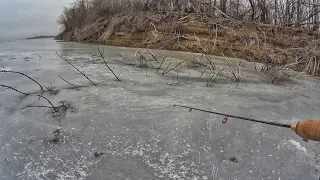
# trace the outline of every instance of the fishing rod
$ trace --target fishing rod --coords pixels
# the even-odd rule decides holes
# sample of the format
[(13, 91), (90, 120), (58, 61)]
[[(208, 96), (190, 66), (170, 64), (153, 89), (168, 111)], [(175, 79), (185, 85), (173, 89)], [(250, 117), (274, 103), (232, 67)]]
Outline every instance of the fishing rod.
[(223, 124), (227, 122), (228, 118), (232, 118), (259, 123), (275, 126), (287, 128), (289, 128), (296, 132), (296, 134), (303, 138), (316, 141), (320, 141), (320, 121), (318, 120), (302, 120), (295, 124), (289, 125), (291, 124), (286, 124), (273, 122), (260, 120), (244, 117), (228, 114), (212, 111), (195, 108), (182, 105), (173, 105), (173, 107), (177, 107), (189, 109), (189, 112), (192, 112), (193, 110), (214, 114), (224, 116), (224, 118), (222, 121)]

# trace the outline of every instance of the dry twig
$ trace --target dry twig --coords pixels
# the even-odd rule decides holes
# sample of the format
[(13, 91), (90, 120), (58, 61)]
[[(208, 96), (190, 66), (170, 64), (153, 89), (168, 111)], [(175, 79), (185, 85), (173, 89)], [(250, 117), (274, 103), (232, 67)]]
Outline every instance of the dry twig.
[(170, 69), (171, 70), (165, 71), (168, 69), (171, 64), (172, 63), (169, 64), (167, 68), (163, 71), (162, 75), (164, 75), (168, 73), (176, 68), (180, 65), (186, 61), (181, 61), (181, 62), (177, 64), (177, 65)]
[(63, 60), (69, 64), (81, 74), (89, 81), (94, 85), (96, 85), (88, 76), (76, 67), (70, 62), (64, 58), (56, 52), (57, 57), (58, 56)]
[(59, 75), (57, 76), (67, 83), (71, 85), (75, 88), (79, 88), (77, 86), (69, 82), (63, 78)]
[(44, 90), (41, 84), (29, 76), (23, 73), (15, 71), (1, 70), (0, 73), (14, 73), (22, 75), (28, 78), (37, 84), (38, 84), (41, 90), (41, 91), (45, 91)]
[(106, 61), (104, 57), (104, 56), (100, 50), (99, 46), (97, 44), (98, 53), (99, 51), (100, 56), (104, 62), (107, 67), (112, 73), (116, 78), (118, 81), (121, 81), (119, 78), (110, 67)]
[(27, 96), (27, 95), (31, 95), (30, 94), (22, 92), (10, 86), (0, 84), (0, 86), (5, 87), (5, 88), (13, 90)]

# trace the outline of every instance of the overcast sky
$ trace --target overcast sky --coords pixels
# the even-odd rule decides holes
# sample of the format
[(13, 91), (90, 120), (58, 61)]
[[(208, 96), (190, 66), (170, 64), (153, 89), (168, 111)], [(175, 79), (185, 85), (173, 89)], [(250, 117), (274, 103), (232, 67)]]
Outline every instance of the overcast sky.
[(56, 35), (59, 31), (61, 27), (57, 24), (57, 20), (61, 12), (62, 12), (63, 6), (67, 6), (75, 0), (0, 0), (0, 40), (5, 40), (18, 39), (40, 35)]

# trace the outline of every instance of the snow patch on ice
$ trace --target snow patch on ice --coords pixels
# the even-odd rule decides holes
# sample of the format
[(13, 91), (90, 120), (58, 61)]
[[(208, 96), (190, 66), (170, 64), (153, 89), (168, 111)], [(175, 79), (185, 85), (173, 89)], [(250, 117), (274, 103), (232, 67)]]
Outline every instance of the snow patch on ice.
[(288, 141), (298, 149), (302, 151), (306, 152), (306, 148), (301, 145), (300, 142), (295, 141), (292, 139), (291, 139)]
[(38, 180), (39, 179), (46, 179), (69, 180), (75, 180), (73, 179), (83, 180), (88, 176), (87, 172), (90, 166), (97, 162), (91, 162), (92, 160), (87, 157), (83, 156), (80, 157), (80, 158), (74, 161), (70, 160), (65, 160), (58, 158), (54, 160), (50, 158), (45, 158), (40, 162), (34, 161), (36, 162), (31, 162), (24, 164), (24, 169), (21, 173), (17, 173), (18, 177)]
[[(127, 139), (114, 138), (118, 140), (112, 140), (108, 145), (108, 150), (104, 152), (114, 156), (132, 156), (136, 157), (141, 158), (145, 165), (153, 171), (154, 176), (160, 178), (176, 180), (182, 179), (187, 180), (205, 180), (209, 178), (206, 175), (209, 171), (204, 167), (200, 164), (198, 164), (198, 159), (189, 159), (186, 157), (191, 157), (196, 154), (198, 155), (198, 150), (197, 152), (194, 150), (195, 146), (192, 146), (183, 139), (179, 139), (178, 143), (181, 143), (182, 148), (176, 151), (176, 153), (169, 152), (159, 146), (159, 142), (161, 141), (161, 138), (152, 136), (154, 137), (145, 139), (141, 138), (138, 142), (134, 143), (130, 141), (125, 142)], [(201, 153), (203, 161), (210, 161), (212, 156), (211, 151), (205, 151)], [(125, 144), (130, 146), (124, 146)]]

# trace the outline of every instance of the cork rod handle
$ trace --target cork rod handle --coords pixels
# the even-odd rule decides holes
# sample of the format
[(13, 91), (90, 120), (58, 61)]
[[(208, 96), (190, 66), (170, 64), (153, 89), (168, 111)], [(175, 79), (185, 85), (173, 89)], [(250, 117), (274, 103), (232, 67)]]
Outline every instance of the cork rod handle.
[(296, 134), (300, 136), (301, 137), (311, 140), (318, 141), (320, 142), (320, 120), (313, 120), (307, 119), (309, 120), (302, 120), (300, 121), (296, 124), (291, 125), (291, 129), (296, 132)]

